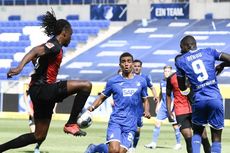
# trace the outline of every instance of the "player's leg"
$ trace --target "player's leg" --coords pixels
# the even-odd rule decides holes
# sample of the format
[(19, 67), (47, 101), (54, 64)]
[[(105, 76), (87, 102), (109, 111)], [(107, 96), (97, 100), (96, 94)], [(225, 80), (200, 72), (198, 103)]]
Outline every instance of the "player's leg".
[(202, 139), (201, 142), (202, 140), (203, 149), (205, 153), (211, 153), (211, 148), (208, 138), (206, 128), (205, 128), (202, 135)]
[(138, 117), (137, 122), (137, 127), (138, 127), (136, 132), (135, 133), (134, 137), (133, 146), (131, 146), (135, 149), (136, 148), (139, 141), (141, 129), (142, 125), (143, 127), (143, 122), (142, 117)]
[(153, 149), (156, 148), (156, 144), (159, 136), (160, 134), (160, 132), (161, 122), (167, 118), (168, 116), (167, 110), (162, 107), (160, 107), (156, 117), (155, 126), (153, 130), (152, 141), (152, 142), (144, 146), (147, 148)]
[(118, 141), (110, 141), (109, 144), (109, 153), (119, 153), (120, 151), (120, 142)]
[[(70, 80), (72, 81), (67, 81), (66, 90), (67, 90), (67, 94), (68, 96), (73, 94), (77, 93), (77, 94), (74, 99), (74, 101), (70, 115), (69, 120), (68, 119), (66, 126), (65, 124), (64, 130), (66, 133), (70, 133), (74, 135), (78, 135), (75, 133), (77, 133), (81, 132), (79, 128), (76, 123), (77, 117), (81, 111), (84, 106), (86, 101), (89, 96), (91, 91), (92, 85), (89, 81), (75, 80), (76, 81)], [(65, 87), (66, 86), (62, 87), (65, 88)]]
[(192, 143), (193, 153), (200, 153), (201, 139), (203, 132), (205, 127), (201, 125), (199, 125), (193, 124), (193, 130)]
[(212, 100), (208, 101), (208, 122), (211, 126), (211, 135), (212, 141), (211, 152), (220, 153), (221, 151), (221, 146), (222, 130), (224, 127), (224, 112), (223, 103), (222, 99), (214, 99), (216, 100)]
[(174, 147), (175, 150), (177, 150), (181, 149), (182, 145), (181, 147), (181, 137), (180, 126), (179, 128), (178, 124), (174, 124), (172, 125), (175, 133), (176, 143), (176, 145)]
[(180, 131), (185, 140), (187, 153), (192, 153), (192, 127), (191, 118), (191, 114), (182, 114), (184, 115), (180, 115), (176, 116), (176, 118), (177, 122), (180, 127)]
[[(134, 136), (135, 135), (135, 131), (131, 131), (131, 130), (126, 128), (125, 130), (121, 132), (120, 146), (120, 150), (119, 153), (126, 153), (128, 150), (132, 153), (136, 151), (134, 150), (130, 150), (130, 148), (132, 148)], [(124, 129), (124, 128), (125, 127), (121, 128)]]
[(215, 129), (211, 127), (212, 142), (211, 151), (211, 152), (220, 153), (221, 153), (221, 141), (222, 133), (222, 129)]

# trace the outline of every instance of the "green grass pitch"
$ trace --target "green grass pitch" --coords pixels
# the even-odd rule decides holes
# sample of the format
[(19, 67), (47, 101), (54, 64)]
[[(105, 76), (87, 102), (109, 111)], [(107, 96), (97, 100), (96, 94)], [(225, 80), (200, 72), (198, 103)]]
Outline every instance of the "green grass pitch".
[[(50, 129), (46, 140), (42, 145), (40, 149), (42, 153), (83, 153), (88, 145), (88, 144), (92, 143), (96, 144), (105, 142), (107, 123), (95, 122), (88, 128), (84, 130), (88, 133), (86, 137), (76, 137), (68, 135), (63, 132), (63, 126), (66, 122), (62, 120), (53, 120), (51, 123)], [(135, 153), (186, 153), (184, 140), (182, 138), (182, 144), (183, 146), (181, 150), (177, 151), (173, 150), (172, 148), (175, 143), (175, 139), (173, 130), (171, 126), (166, 124), (162, 125), (160, 134), (157, 145), (157, 148), (153, 150), (144, 148), (144, 144), (151, 142), (153, 127), (153, 125), (149, 124), (145, 124), (142, 129), (141, 134), (140, 140), (137, 148)], [(29, 131), (28, 120), (22, 119), (5, 119), (1, 118), (0, 121), (0, 144), (3, 143)], [(222, 153), (229, 153), (230, 147), (230, 127), (225, 127), (223, 133)], [(5, 153), (32, 153), (35, 145), (30, 145), (23, 148), (10, 150)], [(208, 129), (209, 139), (210, 137), (210, 132)], [(201, 147), (201, 153), (203, 151)]]

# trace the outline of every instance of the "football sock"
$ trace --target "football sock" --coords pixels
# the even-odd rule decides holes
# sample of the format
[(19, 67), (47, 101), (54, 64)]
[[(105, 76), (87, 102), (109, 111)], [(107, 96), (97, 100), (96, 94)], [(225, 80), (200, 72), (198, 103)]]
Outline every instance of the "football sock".
[(94, 150), (95, 152), (104, 153), (108, 153), (109, 152), (108, 149), (108, 145), (106, 144), (101, 143), (103, 144), (96, 145)]
[(203, 148), (205, 153), (210, 153), (211, 151), (211, 149), (210, 144), (208, 138), (202, 138), (202, 142)]
[(77, 119), (77, 117), (81, 111), (84, 106), (86, 101), (90, 94), (90, 92), (82, 91), (80, 91), (80, 93), (79, 91), (75, 97), (73, 105), (69, 119), (67, 123), (68, 124), (75, 124)]
[(192, 153), (192, 138), (185, 138), (186, 146), (187, 153)]
[(30, 144), (36, 143), (37, 141), (34, 135), (34, 133), (26, 133), (28, 134), (24, 134), (16, 138), (1, 145), (0, 146), (0, 152), (3, 152), (7, 150), (12, 149), (18, 148), (26, 146)]
[(180, 129), (178, 126), (175, 130), (176, 142), (178, 144), (182, 143), (181, 142), (181, 138)]
[(156, 143), (159, 135), (160, 133), (160, 127), (155, 127), (153, 131), (153, 142), (155, 142)]
[(213, 142), (211, 148), (211, 153), (221, 153), (221, 143), (219, 142)]
[(135, 133), (135, 134), (133, 142), (133, 146), (135, 149), (137, 145), (139, 140), (140, 134), (137, 130)]
[(194, 134), (192, 138), (192, 145), (193, 153), (200, 153), (201, 140), (201, 136), (197, 134)]

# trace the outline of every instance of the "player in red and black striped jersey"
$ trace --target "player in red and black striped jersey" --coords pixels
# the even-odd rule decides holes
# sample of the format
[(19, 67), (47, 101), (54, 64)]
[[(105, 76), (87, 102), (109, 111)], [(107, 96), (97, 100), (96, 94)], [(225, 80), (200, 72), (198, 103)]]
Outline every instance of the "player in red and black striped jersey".
[(47, 135), (52, 115), (55, 102), (62, 102), (64, 98), (77, 93), (75, 97), (73, 105), (70, 116), (68, 121), (64, 127), (64, 132), (69, 133), (73, 135), (86, 135), (86, 133), (80, 129), (76, 122), (77, 122), (77, 116), (81, 111), (84, 106), (87, 99), (90, 94), (92, 86), (91, 82), (84, 80), (68, 80), (56, 82), (57, 76), (62, 59), (63, 53), (62, 46), (67, 47), (71, 40), (72, 30), (70, 23), (64, 19), (59, 19), (57, 20), (53, 11), (51, 12), (48, 11), (43, 17), (42, 22), (42, 26), (45, 30), (44, 32), (49, 36), (53, 37), (45, 43), (35, 47), (28, 53), (24, 57), (16, 68), (11, 68), (7, 74), (8, 78), (9, 78), (20, 73), (25, 65), (31, 61), (35, 64), (35, 72), (32, 76), (29, 89), (29, 93), (33, 103), (34, 109), (35, 129), (35, 133), (28, 133), (20, 136), (6, 143), (0, 145), (0, 152), (3, 152), (7, 150), (26, 146), (27, 145), (44, 141)]
[[(184, 95), (182, 95), (177, 81), (177, 77), (176, 73), (173, 73), (172, 75), (167, 78), (167, 84), (166, 89), (167, 99), (166, 97), (167, 103), (167, 107), (170, 119), (168, 120), (172, 120), (174, 119), (174, 115), (171, 112), (171, 104), (172, 100), (171, 97), (171, 93), (173, 93), (174, 97), (174, 108), (176, 120), (180, 127), (180, 130), (185, 140), (186, 144), (186, 148), (188, 153), (192, 153), (192, 124), (191, 120), (192, 110), (190, 102), (188, 97)], [(204, 130), (202, 137), (202, 143), (204, 148), (204, 152), (206, 153), (210, 153), (210, 145), (207, 137), (206, 130)]]

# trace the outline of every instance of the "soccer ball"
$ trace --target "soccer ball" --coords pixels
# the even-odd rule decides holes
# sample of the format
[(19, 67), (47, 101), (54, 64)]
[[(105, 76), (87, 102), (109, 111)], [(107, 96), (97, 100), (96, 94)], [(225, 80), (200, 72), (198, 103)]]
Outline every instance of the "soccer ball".
[(86, 110), (84, 111), (81, 112), (83, 113), (80, 113), (77, 119), (77, 123), (80, 127), (81, 128), (89, 128), (87, 127), (91, 126), (92, 122), (92, 115), (90, 111)]

